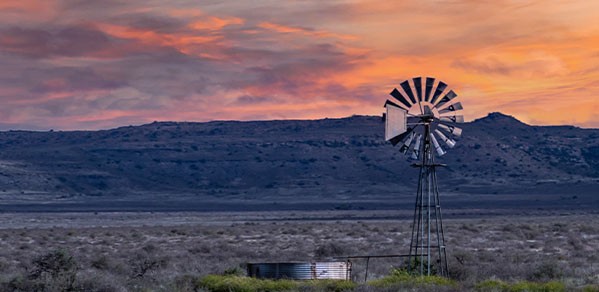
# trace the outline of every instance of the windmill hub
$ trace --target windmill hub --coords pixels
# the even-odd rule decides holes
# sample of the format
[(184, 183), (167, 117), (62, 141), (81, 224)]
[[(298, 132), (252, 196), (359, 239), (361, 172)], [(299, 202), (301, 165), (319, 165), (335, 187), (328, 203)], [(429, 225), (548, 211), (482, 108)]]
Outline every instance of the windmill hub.
[(415, 116), (421, 119), (421, 121), (425, 122), (426, 123), (431, 123), (435, 120), (435, 116), (432, 114), (425, 114), (421, 115)]
[(418, 269), (421, 275), (429, 275), (433, 272), (443, 276), (448, 276), (447, 258), (436, 172), (436, 167), (444, 165), (435, 163), (435, 151), (438, 156), (446, 154), (444, 147), (453, 148), (457, 142), (453, 139), (461, 136), (462, 131), (456, 124), (465, 121), (460, 112), (463, 108), (460, 102), (454, 102), (457, 95), (453, 90), (446, 90), (448, 85), (441, 81), (437, 81), (433, 78), (427, 77), (423, 87), (423, 77), (416, 77), (411, 80), (407, 80), (400, 83), (400, 89), (395, 88), (390, 93), (396, 100), (386, 100), (385, 139), (394, 145), (401, 145), (399, 151), (412, 159), (421, 162), (412, 164), (420, 169), (419, 179), (413, 220), (408, 267), (410, 271)]

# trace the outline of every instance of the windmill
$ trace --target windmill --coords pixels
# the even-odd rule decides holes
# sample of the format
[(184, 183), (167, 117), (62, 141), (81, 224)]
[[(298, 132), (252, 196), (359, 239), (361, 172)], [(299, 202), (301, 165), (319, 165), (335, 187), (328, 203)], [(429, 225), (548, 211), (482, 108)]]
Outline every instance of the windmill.
[(385, 118), (385, 140), (390, 141), (393, 146), (400, 145), (399, 152), (418, 162), (411, 165), (420, 169), (413, 221), (408, 266), (409, 271), (418, 270), (420, 275), (431, 275), (431, 268), (436, 269), (437, 275), (448, 276), (448, 270), (446, 250), (442, 220), (441, 207), (437, 182), (436, 168), (444, 165), (435, 163), (435, 152), (439, 157), (445, 154), (444, 145), (452, 149), (456, 143), (453, 137), (460, 137), (462, 130), (455, 125), (464, 121), (461, 111), (463, 108), (460, 102), (454, 102), (457, 95), (453, 90), (447, 91), (447, 84), (441, 81), (437, 81), (433, 78), (427, 77), (423, 87), (423, 77), (416, 77), (411, 80), (407, 80), (400, 83), (400, 89), (394, 88), (390, 95), (394, 97), (394, 101), (387, 100), (385, 104), (386, 111)]

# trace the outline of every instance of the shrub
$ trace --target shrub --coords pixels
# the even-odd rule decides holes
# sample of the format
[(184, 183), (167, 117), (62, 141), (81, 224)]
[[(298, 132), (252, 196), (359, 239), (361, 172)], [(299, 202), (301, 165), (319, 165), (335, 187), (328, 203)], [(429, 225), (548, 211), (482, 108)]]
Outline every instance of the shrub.
[(132, 273), (132, 278), (142, 278), (151, 272), (157, 270), (166, 266), (167, 262), (166, 258), (159, 258), (144, 251), (142, 251), (134, 254), (134, 255), (129, 262), (131, 267)]
[(60, 290), (72, 290), (75, 282), (78, 269), (77, 263), (70, 254), (63, 250), (57, 250), (41, 256), (33, 260), (33, 268), (29, 274), (29, 278), (40, 282), (41, 287), (47, 287), (49, 291), (55, 289)]
[(597, 285), (589, 285), (584, 287), (583, 287), (582, 291), (585, 292), (599, 292), (599, 286)]
[(299, 286), (297, 282), (289, 280), (274, 280), (258, 279), (249, 277), (233, 276), (207, 275), (200, 280), (200, 286), (210, 291), (217, 292), (243, 292), (266, 291), (285, 291), (296, 290)]
[(429, 276), (418, 276), (409, 274), (406, 270), (399, 270), (397, 269), (392, 271), (389, 275), (380, 279), (373, 280), (368, 282), (369, 285), (374, 287), (381, 288), (388, 288), (395, 287), (393, 288), (406, 287), (430, 286), (445, 287), (457, 287), (457, 283), (450, 279), (438, 276), (433, 275)]
[(517, 282), (512, 284), (509, 284), (499, 280), (488, 280), (480, 283), (475, 286), (477, 291), (486, 292), (561, 292), (566, 291), (565, 285), (560, 282), (554, 281), (543, 283), (524, 281)]
[(338, 292), (354, 290), (358, 286), (355, 282), (344, 280), (332, 280), (329, 279), (325, 280), (314, 280), (303, 282), (301, 283), (302, 288), (313, 288), (318, 291), (325, 291)]
[(314, 253), (316, 258), (321, 258), (319, 259), (327, 258), (335, 256), (341, 256), (346, 252), (345, 248), (338, 244), (330, 242), (320, 245), (315, 249)]
[(231, 276), (235, 275), (239, 276), (243, 276), (246, 272), (242, 269), (239, 267), (231, 267), (233, 268), (228, 268), (224, 270), (223, 275), (227, 275)]
[(3, 285), (2, 289), (10, 291), (70, 291), (75, 290), (75, 283), (78, 270), (78, 265), (71, 255), (62, 250), (56, 250), (38, 257), (33, 260), (27, 276), (26, 277), (18, 276)]
[[(298, 281), (283, 279), (276, 280), (266, 279), (260, 279), (242, 276), (230, 275), (209, 275), (204, 277), (198, 282), (190, 282), (199, 284), (193, 287), (203, 288), (215, 292), (243, 292), (266, 291), (308, 291), (312, 290), (338, 292), (354, 290), (358, 286), (354, 282), (343, 280), (320, 280)], [(188, 281), (187, 285), (189, 285), (189, 279), (184, 279)]]
[(119, 289), (119, 283), (113, 278), (109, 276), (103, 275), (84, 275), (79, 275), (75, 288), (70, 291), (101, 292), (122, 291), (122, 289)]
[(525, 281), (521, 281), (513, 284), (510, 288), (509, 292), (559, 292), (566, 291), (565, 286), (563, 283), (555, 281), (545, 283), (541, 283)]
[(107, 256), (103, 255), (101, 255), (95, 259), (91, 261), (91, 267), (92, 267), (99, 270), (108, 270), (110, 266), (109, 260)]
[(47, 275), (53, 278), (59, 277), (64, 274), (69, 274), (77, 269), (77, 265), (73, 257), (63, 250), (57, 250), (41, 256), (40, 256), (32, 261), (33, 267), (31, 271), (30, 276), (36, 278), (42, 277)]
[(510, 285), (500, 280), (487, 280), (477, 284), (475, 288), (477, 291), (486, 292), (496, 292), (509, 291)]
[(537, 266), (533, 273), (529, 276), (529, 280), (546, 281), (554, 279), (562, 278), (563, 273), (557, 262), (545, 262)]
[(201, 280), (199, 277), (191, 275), (182, 275), (184, 276), (179, 276), (175, 278), (169, 290), (172, 291), (200, 291), (202, 287), (201, 286)]

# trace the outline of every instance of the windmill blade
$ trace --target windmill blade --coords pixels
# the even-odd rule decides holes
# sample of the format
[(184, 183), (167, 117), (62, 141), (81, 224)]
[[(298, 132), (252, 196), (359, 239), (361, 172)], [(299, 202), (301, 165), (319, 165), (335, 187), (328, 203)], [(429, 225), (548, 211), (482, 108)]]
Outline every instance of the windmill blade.
[(416, 139), (415, 145), (413, 149), (412, 150), (411, 158), (415, 160), (417, 160), (419, 156), (420, 151), (420, 147), (422, 138), (422, 134), (419, 134), (417, 138)]
[(409, 109), (412, 105), (395, 87), (392, 92), (389, 94), (392, 96), (404, 105)]
[(439, 157), (445, 154), (446, 153), (443, 149), (439, 144), (437, 140), (433, 134), (434, 133), (430, 133), (430, 137), (432, 141), (436, 151)]
[(458, 103), (451, 104), (447, 106), (446, 106), (442, 109), (439, 110), (439, 112), (440, 114), (449, 112), (453, 112), (464, 109), (463, 108), (461, 102), (456, 102)]
[(411, 133), (406, 141), (404, 142), (399, 151), (402, 153), (407, 154), (407, 152), (413, 140), (416, 135), (416, 133), (415, 132), (411, 132)]
[(440, 123), (439, 122), (438, 127), (451, 134), (457, 137), (460, 137), (462, 132), (462, 129), (454, 126), (452, 125), (447, 125)]
[(440, 81), (430, 102), (433, 104), (435, 104), (435, 103), (438, 98), (444, 91), (447, 87), (447, 84), (443, 83), (445, 82)]
[(464, 117), (461, 115), (455, 115), (453, 116), (443, 116), (439, 118), (441, 122), (442, 121), (444, 122), (459, 123), (463, 123), (464, 121)]
[(416, 100), (413, 93), (408, 80), (405, 81), (400, 84), (400, 85), (404, 91), (408, 96), (412, 102), (412, 104), (415, 104), (416, 102)]
[(385, 105), (386, 109), (385, 130), (385, 138), (387, 142), (394, 138), (406, 132), (407, 130), (407, 111), (399, 106), (395, 106), (391, 103)]
[(429, 100), (430, 95), (432, 91), (435, 79), (430, 77), (427, 77), (426, 80), (426, 89), (425, 98), (424, 100), (428, 102)]
[(445, 104), (449, 102), (457, 96), (453, 90), (452, 90), (446, 94), (435, 106), (435, 108), (440, 108)]
[(415, 77), (417, 78), (413, 78), (413, 80), (416, 92), (418, 99), (419, 103), (420, 102), (423, 100), (422, 97), (422, 78), (420, 77)]
[(385, 100), (387, 101), (385, 102), (384, 107), (387, 107), (389, 105), (401, 108), (407, 111), (406, 107), (393, 102), (389, 100)]
[(439, 137), (449, 148), (453, 148), (455, 146), (456, 142), (453, 140), (444, 135), (442, 132), (437, 129), (435, 129), (435, 132)]

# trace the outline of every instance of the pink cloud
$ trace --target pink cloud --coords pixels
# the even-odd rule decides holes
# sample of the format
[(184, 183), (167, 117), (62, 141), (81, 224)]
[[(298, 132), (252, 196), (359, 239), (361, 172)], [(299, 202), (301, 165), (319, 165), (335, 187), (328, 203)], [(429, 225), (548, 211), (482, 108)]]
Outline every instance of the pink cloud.
[(504, 1), (482, 4), (469, 1), (435, 2), (408, 1), (390, 2), (353, 1), (329, 3), (302, 2), (291, 5), (283, 1), (264, 3), (257, 10), (251, 2), (236, 2), (207, 5), (192, 2), (184, 3), (125, 1), (56, 1), (0, 2), (0, 98), (5, 106), (1, 122), (69, 129), (114, 127), (157, 120), (184, 120), (298, 118), (340, 117), (355, 114), (379, 114), (389, 91), (401, 80), (417, 76), (432, 76), (442, 79), (455, 88), (465, 105), (469, 120), (493, 111), (504, 111), (528, 122), (551, 124), (569, 122), (585, 126), (598, 126), (597, 109), (599, 52), (599, 33), (594, 29), (599, 23), (594, 12), (599, 8), (594, 1), (584, 1), (519, 4)]

